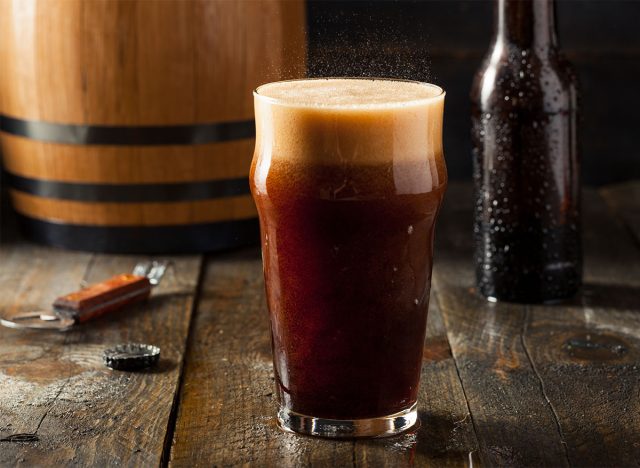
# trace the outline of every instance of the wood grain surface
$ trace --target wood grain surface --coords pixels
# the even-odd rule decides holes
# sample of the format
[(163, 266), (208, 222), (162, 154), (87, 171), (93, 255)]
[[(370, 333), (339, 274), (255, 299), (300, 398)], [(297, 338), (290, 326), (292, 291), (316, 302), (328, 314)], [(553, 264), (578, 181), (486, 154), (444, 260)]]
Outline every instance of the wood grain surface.
[(353, 444), (302, 437), (281, 432), (276, 426), (275, 419), (276, 408), (268, 318), (263, 287), (262, 268), (259, 251), (255, 248), (213, 257), (208, 260), (203, 280), (199, 305), (187, 354), (175, 431), (169, 462), (170, 466), (232, 466), (236, 465), (293, 467), (300, 466), (339, 466), (353, 457)]
[(640, 252), (629, 235), (612, 216), (602, 199), (594, 191), (586, 191), (584, 195), (583, 237), (585, 254), (584, 283), (581, 294), (568, 304), (551, 306), (529, 306), (526, 310), (526, 320), (522, 339), (527, 348), (544, 395), (555, 415), (566, 447), (568, 460), (572, 466), (615, 467), (636, 465), (640, 459), (640, 421), (637, 416), (640, 412), (640, 270)]
[(354, 465), (378, 467), (427, 466), (439, 467), (452, 466), (479, 466), (478, 445), (469, 410), (447, 338), (435, 291), (432, 290), (423, 359), (423, 363), (418, 405), (420, 426), (401, 436), (386, 439), (364, 440), (355, 442)]
[(63, 223), (67, 222), (77, 225), (106, 226), (171, 226), (255, 218), (257, 214), (251, 194), (187, 202), (146, 202), (142, 203), (92, 202), (82, 202), (38, 197), (15, 190), (11, 190), (13, 204), (15, 209), (22, 214), (34, 218)]
[(436, 269), (436, 284), (454, 357), (458, 366), (480, 443), (481, 459), (490, 465), (542, 466), (634, 466), (640, 456), (638, 412), (640, 391), (640, 323), (637, 318), (640, 305), (640, 253), (629, 236), (612, 217), (596, 193), (588, 190), (584, 195), (585, 284), (580, 295), (567, 303), (554, 305), (490, 304), (475, 294), (472, 268), (470, 226), (472, 203), (470, 190), (452, 188), (448, 206), (441, 220), (438, 253), (443, 255), (442, 268)]
[(263, 289), (262, 265), (259, 252), (255, 249), (236, 254), (211, 257), (208, 262), (201, 297), (188, 352), (170, 463), (175, 466), (221, 466), (246, 464), (260, 466), (341, 466), (352, 463), (364, 466), (461, 466), (476, 456), (477, 446), (470, 417), (452, 358), (436, 303), (432, 301), (423, 365), (423, 377), (419, 400), (421, 426), (401, 436), (385, 440), (351, 441), (341, 442), (297, 436), (280, 431), (274, 422), (278, 404), (275, 400), (268, 317)]
[(109, 146), (63, 145), (37, 141), (7, 134), (3, 134), (1, 142), (4, 154), (29, 154), (30, 158), (4, 157), (4, 166), (11, 173), (29, 178), (69, 182), (92, 183), (163, 183), (231, 179), (246, 176), (250, 165), (255, 144), (253, 139), (187, 146), (182, 145), (154, 146)]
[[(451, 184), (436, 232), (436, 257), (419, 405), (421, 427), (387, 440), (335, 441), (299, 436), (280, 431), (275, 424), (276, 408), (269, 331), (260, 257), (257, 247), (208, 257), (202, 279), (198, 280), (199, 257), (182, 257), (150, 302), (62, 334), (0, 330), (0, 465), (29, 464), (224, 466), (517, 466), (636, 467), (640, 456), (640, 252), (631, 222), (640, 202), (635, 195), (637, 186), (604, 188), (603, 196), (589, 189), (584, 196), (585, 283), (580, 296), (559, 305), (490, 304), (475, 293), (471, 249), (471, 194), (469, 185)], [(136, 258), (57, 251), (20, 242), (4, 231), (0, 251), (0, 310), (26, 310), (46, 306), (59, 294), (76, 289), (81, 281), (95, 281), (131, 268)], [(137, 373), (113, 372), (101, 365), (103, 347), (117, 342), (139, 340), (161, 345), (164, 357), (156, 370)], [(197, 284), (200, 288), (196, 314), (190, 315)]]
[[(201, 262), (200, 257), (172, 258), (174, 265), (149, 301), (82, 325), (66, 333), (46, 331), (23, 331), (0, 328), (0, 466), (11, 466), (22, 462), (32, 466), (60, 466), (73, 464), (103, 466), (119, 464), (145, 466), (160, 464), (163, 455), (164, 441), (172, 423), (171, 413), (180, 378), (182, 362)], [(0, 246), (0, 311), (48, 309), (57, 295), (77, 290), (81, 284), (96, 282), (131, 269), (142, 258), (68, 252), (21, 243), (5, 243)], [(111, 345), (129, 341), (150, 343), (161, 347), (161, 361), (155, 369), (139, 372), (119, 372), (108, 369), (102, 362), (102, 351)]]
[[(30, 0), (0, 0), (0, 62), (0, 112), (10, 117), (56, 124), (132, 127), (222, 123), (253, 120), (253, 89), (266, 82), (305, 75), (306, 31), (304, 0), (180, 0), (148, 1), (68, 0), (61, 2)], [(14, 175), (38, 180), (105, 184), (170, 183), (247, 177), (254, 145), (252, 137), (217, 143), (170, 145), (59, 144), (4, 133), (0, 137), (5, 167)], [(250, 196), (243, 200), (224, 198), (181, 202), (178, 207), (160, 202), (148, 207), (135, 203), (85, 203), (60, 200), (48, 195), (35, 196), (13, 191), (14, 208), (28, 217), (65, 224), (112, 226), (182, 225), (256, 217)]]
[(305, 69), (305, 6), (302, 0), (247, 0), (233, 3), (226, 0), (155, 1), (137, 0), (123, 2), (70, 0), (60, 3), (35, 0), (0, 0), (4, 14), (0, 20), (0, 57), (4, 65), (0, 71), (0, 98), (2, 112), (14, 117), (58, 123), (108, 125), (171, 125), (253, 119), (252, 91), (260, 84), (274, 80), (302, 76)]
[(444, 207), (437, 228), (435, 253), (437, 262), (434, 272), (434, 284), (446, 327), (454, 359), (461, 378), (480, 446), (480, 458), (487, 466), (567, 466), (566, 454), (553, 412), (540, 390), (540, 383), (521, 338), (526, 314), (524, 306), (505, 303), (490, 304), (475, 292), (475, 279), (472, 252), (472, 194), (469, 186), (460, 187), (452, 184), (447, 191)]

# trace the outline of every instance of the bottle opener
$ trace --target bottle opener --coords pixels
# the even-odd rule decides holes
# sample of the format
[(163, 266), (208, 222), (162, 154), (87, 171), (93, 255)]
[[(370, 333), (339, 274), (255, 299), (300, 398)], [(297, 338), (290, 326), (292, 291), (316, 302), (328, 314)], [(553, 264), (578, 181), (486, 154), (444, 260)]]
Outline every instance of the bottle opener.
[(57, 298), (53, 303), (51, 311), (35, 311), (11, 313), (0, 316), (0, 324), (7, 327), (17, 329), (45, 329), (63, 331), (70, 329), (74, 325), (88, 321), (109, 312), (117, 310), (128, 304), (145, 300), (150, 296), (151, 289), (160, 282), (168, 266), (167, 262), (154, 261), (138, 263), (132, 273), (119, 274), (111, 278)]

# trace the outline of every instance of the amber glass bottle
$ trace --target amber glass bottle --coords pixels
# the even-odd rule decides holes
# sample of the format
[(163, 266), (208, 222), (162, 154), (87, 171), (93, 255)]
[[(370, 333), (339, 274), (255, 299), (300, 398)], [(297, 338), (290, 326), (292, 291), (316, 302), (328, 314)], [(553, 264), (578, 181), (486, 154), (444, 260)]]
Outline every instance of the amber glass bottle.
[(550, 0), (495, 0), (495, 33), (490, 51), (475, 78), (471, 94), (475, 198), (475, 257), (478, 287), (480, 292), (489, 299), (519, 302), (542, 302), (558, 300), (574, 295), (581, 283), (580, 199), (576, 131), (577, 94), (575, 76), (569, 64), (559, 51), (554, 24), (554, 2)]

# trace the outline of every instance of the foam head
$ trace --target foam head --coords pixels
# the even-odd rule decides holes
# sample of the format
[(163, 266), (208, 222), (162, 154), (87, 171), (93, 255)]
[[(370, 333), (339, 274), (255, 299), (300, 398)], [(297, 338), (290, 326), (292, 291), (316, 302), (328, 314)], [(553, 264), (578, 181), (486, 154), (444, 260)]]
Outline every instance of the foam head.
[(432, 164), (442, 165), (442, 125), (444, 98), (444, 90), (434, 85), (409, 81), (374, 79), (329, 78), (287, 81), (267, 84), (258, 88), (254, 94), (256, 119), (256, 154), (268, 153), (272, 157), (307, 164), (376, 164), (430, 159)]

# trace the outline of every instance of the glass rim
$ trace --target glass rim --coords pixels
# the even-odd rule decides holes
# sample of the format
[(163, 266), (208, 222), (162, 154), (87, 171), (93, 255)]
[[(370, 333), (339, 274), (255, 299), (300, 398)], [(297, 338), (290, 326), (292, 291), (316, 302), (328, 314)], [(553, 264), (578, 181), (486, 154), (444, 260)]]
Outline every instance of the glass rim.
[[(339, 77), (331, 77), (324, 77), (301, 78), (269, 82), (258, 86), (253, 91), (254, 96), (265, 102), (285, 106), (301, 108), (334, 109), (346, 110), (353, 109), (365, 109), (388, 108), (408, 105), (409, 106), (434, 101), (445, 96), (447, 92), (440, 86), (432, 83), (414, 80), (397, 78), (373, 77), (353, 77), (349, 76)], [(279, 98), (271, 97), (260, 93), (260, 89), (271, 84), (306, 81), (320, 81), (323, 80), (351, 80), (405, 82), (427, 87), (437, 90), (437, 94), (431, 96), (412, 99), (404, 101), (392, 101), (381, 103), (369, 103), (342, 105), (341, 104), (305, 103), (298, 103)]]

